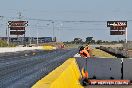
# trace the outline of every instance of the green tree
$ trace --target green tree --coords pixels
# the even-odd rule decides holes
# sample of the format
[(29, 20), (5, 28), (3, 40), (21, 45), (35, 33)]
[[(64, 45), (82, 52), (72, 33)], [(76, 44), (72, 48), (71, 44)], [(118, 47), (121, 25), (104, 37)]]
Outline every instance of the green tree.
[(102, 40), (97, 40), (96, 44), (97, 43), (98, 44), (102, 43)]

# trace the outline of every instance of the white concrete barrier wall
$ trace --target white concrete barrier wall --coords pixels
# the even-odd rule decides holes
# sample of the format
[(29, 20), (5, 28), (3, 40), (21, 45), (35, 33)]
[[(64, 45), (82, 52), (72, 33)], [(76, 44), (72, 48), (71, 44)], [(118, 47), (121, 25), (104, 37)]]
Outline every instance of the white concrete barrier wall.
[(28, 50), (35, 50), (36, 49), (41, 50), (42, 48), (42, 46), (37, 46), (39, 47), (1, 47), (0, 49), (0, 53), (13, 52), (21, 51)]

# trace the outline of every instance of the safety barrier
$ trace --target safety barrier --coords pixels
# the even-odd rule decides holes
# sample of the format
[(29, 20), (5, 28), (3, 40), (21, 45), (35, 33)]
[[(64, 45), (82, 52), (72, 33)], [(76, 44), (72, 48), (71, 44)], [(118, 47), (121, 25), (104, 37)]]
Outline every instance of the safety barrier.
[[(122, 58), (114, 58), (116, 59), (110, 58), (90, 58), (87, 60), (87, 65), (89, 74), (89, 78), (100, 79), (104, 80), (105, 79), (118, 79), (116, 80), (121, 79), (122, 75), (122, 66), (121, 61), (122, 63)], [(132, 58), (124, 58), (123, 61), (123, 79), (132, 80), (132, 69), (131, 71), (132, 63)], [(80, 69), (80, 72), (83, 66), (84, 68), (86, 61), (84, 58), (83, 58), (76, 58), (76, 60)]]
[(79, 81), (81, 79), (81, 75), (75, 59), (76, 58), (71, 58), (69, 59), (56, 69), (53, 71), (48, 75), (40, 80), (35, 84), (31, 87), (33, 88), (83, 88), (83, 85), (82, 87)]
[(34, 49), (41, 50), (55, 50), (57, 48), (53, 46), (45, 45), (47, 46), (43, 46), (31, 47), (1, 47), (0, 49), (0, 53), (13, 52), (21, 51), (30, 50), (36, 50)]
[(56, 48), (57, 47), (49, 46), (43, 46), (42, 49), (45, 50), (55, 50)]
[(36, 47), (1, 47), (0, 49), (0, 53), (13, 52), (21, 51), (30, 50), (35, 50), (36, 49), (41, 50), (43, 48), (40, 46)]

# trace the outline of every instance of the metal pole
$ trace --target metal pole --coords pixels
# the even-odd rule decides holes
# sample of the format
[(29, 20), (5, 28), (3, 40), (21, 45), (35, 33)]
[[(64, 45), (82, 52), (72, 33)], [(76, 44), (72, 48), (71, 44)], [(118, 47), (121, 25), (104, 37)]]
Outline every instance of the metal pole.
[(128, 33), (128, 30), (126, 26), (125, 35), (125, 45), (124, 43), (125, 47), (125, 50), (127, 57), (128, 55), (127, 49), (128, 51), (127, 43), (127, 39), (128, 35), (127, 37)]
[(121, 79), (123, 79), (123, 58), (121, 58), (121, 67), (122, 65), (121, 70)]
[(127, 45), (127, 34), (128, 36), (127, 30), (128, 30), (126, 26), (126, 29), (125, 38), (125, 42)]
[(58, 36), (58, 42), (61, 42), (60, 36), (61, 34), (60, 29), (58, 30), (59, 36), (58, 34), (59, 38)]
[(38, 27), (37, 29), (37, 46), (38, 44)]
[[(26, 43), (25, 34), (24, 32), (24, 45), (26, 48)], [(24, 30), (25, 32), (27, 31), (25, 30)]]
[(8, 44), (9, 47), (10, 42), (10, 38), (9, 40), (10, 36), (9, 37), (10, 33), (9, 27), (7, 28), (8, 32), (8, 42), (7, 40)]
[(8, 29), (6, 26), (6, 35), (7, 45), (8, 43), (8, 31), (7, 33)]
[(57, 30), (58, 34), (57, 41), (60, 42), (60, 30), (59, 26)]
[(63, 24), (61, 23), (58, 31), (59, 35), (58, 34), (59, 38), (59, 42), (61, 42), (61, 32)]
[(54, 22), (52, 20), (53, 28), (53, 42), (54, 40), (54, 36), (55, 38), (54, 33)]
[[(29, 30), (30, 38), (29, 36), (30, 41), (29, 39), (29, 44), (31, 47), (31, 30)], [(29, 29), (29, 28), (28, 27), (28, 29)]]

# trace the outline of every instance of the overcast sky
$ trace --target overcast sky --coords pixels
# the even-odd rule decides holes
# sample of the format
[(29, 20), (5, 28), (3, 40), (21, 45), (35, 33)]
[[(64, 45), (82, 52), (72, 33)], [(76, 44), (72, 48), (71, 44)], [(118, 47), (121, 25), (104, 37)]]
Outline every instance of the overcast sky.
[(16, 17), (18, 17), (18, 12), (21, 12), (23, 17), (22, 19), (26, 19), (29, 21), (29, 25), (31, 25), (27, 28), (26, 35), (27, 36), (35, 36), (37, 35), (37, 31), (38, 29), (39, 36), (53, 36), (53, 26), (51, 22), (45, 21), (35, 20), (31, 20), (29, 19), (33, 19), (54, 20), (56, 22), (54, 23), (55, 29), (55, 35), (59, 40), (64, 41), (70, 41), (74, 39), (75, 37), (79, 37), (85, 40), (85, 38), (89, 36), (93, 36), (95, 40), (99, 39), (108, 40), (116, 40), (125, 39), (125, 36), (111, 36), (109, 32), (109, 28), (106, 27), (106, 22), (95, 22), (85, 23), (73, 22), (67, 23), (62, 21), (98, 21), (117, 20), (125, 20), (128, 21), (128, 38), (130, 40), (132, 40), (132, 21), (127, 20), (132, 20), (132, 0), (0, 0), (0, 16), (4, 16), (3, 20), (0, 17), (0, 36), (5, 36), (6, 25), (5, 25), (8, 20), (16, 20), (15, 16)]

